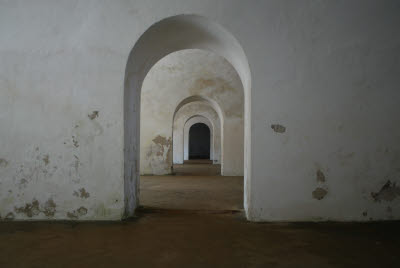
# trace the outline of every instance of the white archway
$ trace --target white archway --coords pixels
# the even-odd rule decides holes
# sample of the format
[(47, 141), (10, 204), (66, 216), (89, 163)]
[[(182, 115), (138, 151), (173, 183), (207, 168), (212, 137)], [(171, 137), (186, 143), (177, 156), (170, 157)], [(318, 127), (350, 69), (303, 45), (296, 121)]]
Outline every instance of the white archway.
[[(173, 161), (174, 164), (183, 164), (184, 158), (184, 128), (187, 121), (195, 116), (201, 116), (208, 119), (211, 124), (213, 130), (214, 146), (212, 149), (212, 160), (215, 160), (215, 163), (219, 164), (221, 163), (222, 149), (222, 142), (223, 134), (221, 122), (223, 120), (218, 104), (212, 102), (202, 97), (196, 96), (191, 96), (191, 97), (184, 99), (177, 107), (174, 114), (173, 121)], [(187, 100), (193, 101), (191, 103)]]
[(214, 52), (228, 60), (237, 71), (243, 83), (245, 102), (245, 143), (244, 147), (245, 154), (244, 173), (245, 177), (244, 206), (247, 210), (248, 198), (251, 192), (249, 181), (251, 177), (250, 163), (251, 149), (250, 104), (251, 76), (247, 59), (243, 50), (238, 41), (220, 25), (204, 17), (196, 15), (179, 15), (164, 19), (152, 25), (149, 29), (145, 31), (133, 47), (128, 59), (125, 72), (124, 95), (124, 185), (125, 217), (134, 216), (134, 211), (138, 204), (140, 144), (140, 101), (142, 84), (147, 73), (156, 62), (170, 53), (185, 49), (202, 49)]
[(189, 160), (189, 132), (190, 128), (195, 124), (200, 123), (206, 124), (210, 131), (210, 160), (214, 160), (214, 149), (215, 135), (214, 128), (210, 120), (203, 116), (197, 115), (196, 115), (187, 120), (185, 124), (184, 123), (183, 134), (183, 145), (184, 143), (183, 150), (183, 159), (185, 160)]

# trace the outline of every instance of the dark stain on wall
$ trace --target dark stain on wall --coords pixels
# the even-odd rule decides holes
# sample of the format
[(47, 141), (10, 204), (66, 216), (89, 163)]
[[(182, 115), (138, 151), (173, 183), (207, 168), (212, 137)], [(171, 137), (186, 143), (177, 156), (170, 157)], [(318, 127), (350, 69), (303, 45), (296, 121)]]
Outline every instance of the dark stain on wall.
[(20, 213), (26, 214), (26, 216), (30, 217), (30, 218), (39, 214), (40, 212), (39, 205), (39, 201), (35, 199), (30, 203), (26, 203), (25, 206), (17, 208), (17, 207), (14, 208), (15, 212)]
[(378, 192), (371, 192), (371, 195), (375, 202), (386, 201), (392, 201), (399, 196), (400, 196), (400, 187), (396, 186), (396, 183), (392, 183), (389, 179), (382, 187)]
[(11, 212), (10, 212), (5, 216), (4, 220), (14, 220), (15, 217), (13, 213)]
[(94, 111), (90, 114), (88, 114), (88, 117), (92, 120), (93, 120), (97, 117), (99, 116), (99, 111)]
[(15, 212), (20, 213), (22, 213), (31, 218), (31, 217), (41, 214), (39, 213), (44, 213), (45, 215), (49, 217), (53, 217), (56, 211), (56, 205), (54, 201), (50, 197), (45, 203), (45, 204), (41, 210), (40, 206), (39, 201), (35, 199), (30, 203), (26, 203), (25, 206), (20, 207), (16, 207), (14, 208)]
[(286, 131), (286, 127), (283, 126), (279, 124), (272, 124), (271, 127), (276, 133), (284, 133)]
[(74, 191), (73, 195), (77, 197), (85, 198), (85, 199), (89, 197), (91, 195), (84, 189), (86, 188), (81, 188), (80, 190), (79, 188), (79, 193), (76, 191)]
[(43, 212), (45, 215), (49, 217), (53, 217), (56, 211), (56, 205), (54, 201), (51, 198), (47, 200), (44, 207)]
[(77, 209), (77, 213), (81, 216), (86, 215), (88, 211), (87, 208), (83, 207), (81, 207)]
[(72, 140), (73, 144), (76, 148), (80, 146), (79, 145), (78, 141), (75, 136), (72, 136)]
[(50, 161), (49, 158), (49, 154), (48, 154), (44, 155), (44, 156), (42, 160), (44, 161), (45, 165), (48, 165)]
[(71, 219), (77, 219), (80, 217), (78, 216), (83, 216), (87, 214), (88, 210), (84, 207), (82, 206), (78, 208), (78, 209), (71, 212), (67, 212), (67, 217)]
[(318, 200), (322, 200), (326, 195), (328, 193), (327, 190), (324, 189), (320, 187), (317, 187), (312, 193), (313, 198), (317, 199)]
[(6, 167), (8, 165), (8, 161), (6, 159), (2, 158), (0, 158), (0, 167)]
[(316, 174), (317, 180), (317, 182), (325, 182), (325, 177), (324, 173), (320, 170), (317, 170)]
[(79, 217), (75, 214), (75, 210), (74, 212), (67, 212), (67, 217), (71, 219), (76, 219)]
[(165, 160), (166, 163), (170, 163), (172, 155), (172, 141), (171, 137), (167, 138), (159, 135), (152, 140), (159, 148), (159, 150), (157, 153), (158, 156), (160, 156), (164, 155), (165, 147), (169, 148), (168, 149)]

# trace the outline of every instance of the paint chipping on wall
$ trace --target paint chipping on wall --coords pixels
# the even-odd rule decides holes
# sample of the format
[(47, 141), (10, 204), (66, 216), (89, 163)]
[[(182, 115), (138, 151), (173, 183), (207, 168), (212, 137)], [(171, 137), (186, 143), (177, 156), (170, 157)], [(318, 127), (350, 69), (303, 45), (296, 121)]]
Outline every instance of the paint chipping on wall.
[(324, 173), (320, 170), (317, 170), (316, 174), (317, 180), (317, 182), (325, 182), (325, 177)]
[(45, 165), (48, 165), (50, 161), (49, 158), (49, 154), (48, 154), (44, 155), (44, 156), (42, 160), (44, 161)]
[(88, 114), (88, 117), (92, 120), (93, 120), (97, 117), (99, 116), (99, 111), (94, 111), (90, 114)]
[(45, 203), (43, 207), (41, 209), (40, 206), (39, 201), (35, 199), (30, 203), (26, 203), (25, 206), (19, 207), (15, 207), (15, 212), (23, 214), (31, 218), (31, 217), (36, 216), (42, 213), (49, 217), (53, 217), (56, 211), (56, 205), (54, 201), (50, 197)]
[(152, 141), (154, 142), (148, 149), (146, 156), (149, 161), (150, 166), (153, 174), (160, 174), (171, 173), (170, 169), (172, 165), (172, 137), (167, 138), (160, 135), (157, 135)]
[(12, 212), (10, 212), (5, 216), (4, 220), (14, 220), (15, 216)]
[(400, 196), (400, 187), (396, 186), (396, 183), (393, 182), (393, 184), (389, 179), (382, 187), (379, 192), (371, 192), (371, 195), (375, 202), (386, 201), (392, 201), (399, 196)]
[(328, 192), (324, 189), (319, 187), (315, 189), (312, 193), (313, 198), (319, 200), (323, 199), (326, 195)]
[(15, 212), (20, 213), (26, 214), (26, 216), (30, 217), (30, 218), (39, 214), (40, 213), (39, 204), (38, 200), (34, 199), (31, 203), (26, 203), (26, 205), (22, 207), (17, 208), (16, 206), (15, 211)]
[(0, 158), (0, 167), (6, 167), (8, 165), (8, 161), (3, 158)]
[(81, 207), (78, 208), (78, 209), (71, 212), (67, 212), (67, 217), (71, 219), (77, 219), (81, 216), (82, 216), (86, 215), (88, 211), (87, 208), (81, 206)]
[(85, 188), (81, 188), (80, 190), (79, 188), (79, 193), (76, 191), (74, 191), (73, 195), (77, 197), (85, 198), (85, 199), (89, 197), (90, 195), (86, 190)]
[(286, 127), (283, 126), (279, 124), (272, 124), (271, 127), (276, 133), (284, 133), (286, 131)]
[(75, 148), (79, 147), (79, 145), (78, 141), (75, 136), (72, 136), (72, 140), (74, 147), (77, 147)]
[(43, 213), (47, 216), (53, 217), (56, 211), (56, 205), (54, 201), (51, 198), (47, 200), (44, 207)]

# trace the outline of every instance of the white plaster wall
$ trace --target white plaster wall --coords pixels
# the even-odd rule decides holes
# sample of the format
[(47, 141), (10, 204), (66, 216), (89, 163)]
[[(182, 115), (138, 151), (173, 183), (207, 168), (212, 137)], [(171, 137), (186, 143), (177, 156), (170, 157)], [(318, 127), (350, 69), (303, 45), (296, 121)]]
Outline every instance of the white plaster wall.
[(184, 127), (188, 124), (188, 120), (192, 120), (192, 122), (196, 122), (200, 120), (204, 119), (209, 121), (211, 125), (213, 133), (212, 137), (213, 141), (211, 144), (212, 146), (212, 153), (210, 156), (212, 160), (216, 163), (221, 163), (221, 132), (220, 119), (217, 113), (209, 103), (205, 101), (193, 101), (182, 106), (176, 113), (174, 118), (173, 133), (173, 159), (174, 163), (178, 164), (182, 164), (184, 160), (188, 159), (183, 156), (187, 154), (187, 143), (184, 137)]
[[(0, 214), (3, 219), (120, 219), (123, 212), (123, 98), (125, 67), (131, 49), (142, 33), (155, 22), (174, 15), (195, 13), (215, 20), (235, 36), (245, 51), (251, 69), (250, 120), (245, 122), (251, 127), (251, 153), (246, 164), (251, 173), (246, 191), (246, 210), (248, 218), (255, 221), (302, 220), (369, 220), (400, 219), (400, 204), (397, 188), (392, 185), (379, 192), (388, 180), (400, 185), (399, 101), (400, 67), (399, 2), (394, 0), (312, 1), (231, 1), (157, 0), (113, 1), (1, 1), (0, 5)], [(314, 199), (312, 193), (318, 186), (328, 191), (322, 200)], [(284, 133), (275, 132), (271, 127), (274, 123), (287, 127)], [(324, 181), (317, 181), (317, 170), (324, 174)], [(99, 112), (93, 120), (87, 116)]]
[[(174, 113), (183, 131), (184, 118), (198, 114), (203, 114), (213, 121), (223, 121), (223, 129), (236, 131), (236, 134), (227, 136), (222, 147), (227, 149), (227, 153), (222, 164), (222, 175), (239, 176), (243, 175), (243, 91), (241, 82), (234, 68), (224, 58), (203, 50), (183, 50), (169, 55), (157, 62), (147, 75), (142, 87), (141, 110), (141, 146), (140, 173), (161, 175), (170, 173), (173, 159), (173, 147), (180, 145), (172, 142), (173, 136), (173, 128)], [(223, 120), (219, 119), (216, 111), (212, 112), (209, 104), (197, 101), (186, 104), (176, 111), (181, 102), (192, 96), (204, 97), (215, 102), (222, 112)], [(221, 155), (219, 150), (216, 154)], [(176, 137), (180, 137), (178, 133)]]
[(214, 155), (213, 157), (214, 149), (214, 129), (211, 123), (207, 118), (200, 116), (195, 116), (187, 121), (184, 126), (183, 132), (183, 136), (184, 148), (183, 150), (184, 160), (189, 160), (189, 131), (191, 127), (195, 124), (200, 123), (207, 125), (210, 131), (210, 160), (214, 160)]

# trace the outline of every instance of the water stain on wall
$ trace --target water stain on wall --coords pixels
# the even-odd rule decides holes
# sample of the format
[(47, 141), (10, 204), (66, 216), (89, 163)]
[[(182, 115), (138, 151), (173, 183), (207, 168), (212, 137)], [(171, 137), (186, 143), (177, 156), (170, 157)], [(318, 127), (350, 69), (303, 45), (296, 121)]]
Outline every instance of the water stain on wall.
[(0, 167), (6, 167), (8, 165), (8, 161), (6, 159), (2, 158), (0, 158)]
[(77, 219), (81, 216), (83, 216), (87, 214), (88, 210), (88, 209), (82, 206), (77, 209), (72, 211), (73, 212), (67, 212), (67, 214), (66, 214), (68, 218), (73, 219)]
[(47, 165), (50, 163), (49, 157), (49, 154), (45, 154), (47, 155), (44, 155), (43, 159), (42, 159), (46, 166)]
[(77, 140), (75, 136), (72, 136), (72, 140), (74, 147), (78, 148), (79, 146), (78, 140)]
[(15, 216), (12, 212), (10, 212), (7, 214), (6, 215), (4, 219), (7, 220), (14, 220)]
[(172, 137), (167, 138), (160, 135), (158, 135), (152, 140), (153, 142), (147, 152), (146, 156), (149, 160), (150, 166), (153, 174), (161, 174), (166, 172), (168, 173), (170, 172), (170, 168), (172, 164)]
[[(191, 95), (204, 95), (216, 101), (221, 101), (225, 100), (225, 106), (224, 112), (225, 116), (230, 117), (235, 117), (242, 118), (244, 109), (243, 102), (243, 90), (232, 87), (230, 83), (224, 79), (220, 77), (216, 77), (211, 79), (203, 78), (196, 79), (192, 86), (190, 87), (189, 91)], [(240, 95), (240, 97), (235, 97), (235, 95)], [(229, 104), (226, 100), (230, 100)]]
[(317, 187), (312, 193), (313, 198), (319, 200), (323, 199), (326, 195), (328, 193), (327, 190), (324, 189), (320, 187)]
[(51, 198), (47, 200), (44, 206), (43, 212), (46, 216), (50, 217), (54, 216), (54, 215), (56, 211), (56, 205), (54, 201)]
[(94, 111), (90, 114), (88, 114), (88, 117), (92, 120), (93, 120), (97, 117), (99, 116), (99, 111)]
[(79, 188), (79, 193), (76, 191), (74, 191), (73, 195), (77, 197), (84, 198), (85, 198), (85, 199), (89, 197), (91, 195), (84, 189), (86, 188), (81, 188), (80, 190)]
[(26, 203), (25, 206), (19, 207), (15, 207), (14, 210), (17, 213), (25, 214), (27, 216), (31, 218), (38, 215), (42, 213), (49, 217), (53, 217), (56, 211), (56, 205), (54, 201), (50, 197), (45, 203), (43, 207), (40, 207), (40, 204), (38, 200), (34, 199), (33, 199), (31, 203)]
[(39, 214), (40, 212), (39, 205), (39, 201), (35, 199), (30, 203), (26, 203), (25, 206), (19, 207), (15, 207), (15, 212), (20, 213), (26, 214), (26, 216), (30, 217), (30, 218)]
[(324, 173), (320, 170), (317, 170), (316, 174), (317, 180), (317, 182), (325, 182), (325, 177)]
[(284, 125), (276, 124), (272, 124), (271, 127), (276, 133), (284, 133), (286, 131), (286, 127), (282, 126)]
[(382, 187), (378, 192), (371, 192), (371, 195), (375, 202), (386, 201), (392, 201), (399, 196), (400, 196), (400, 187), (396, 186), (396, 183), (393, 182), (393, 184), (389, 179)]

